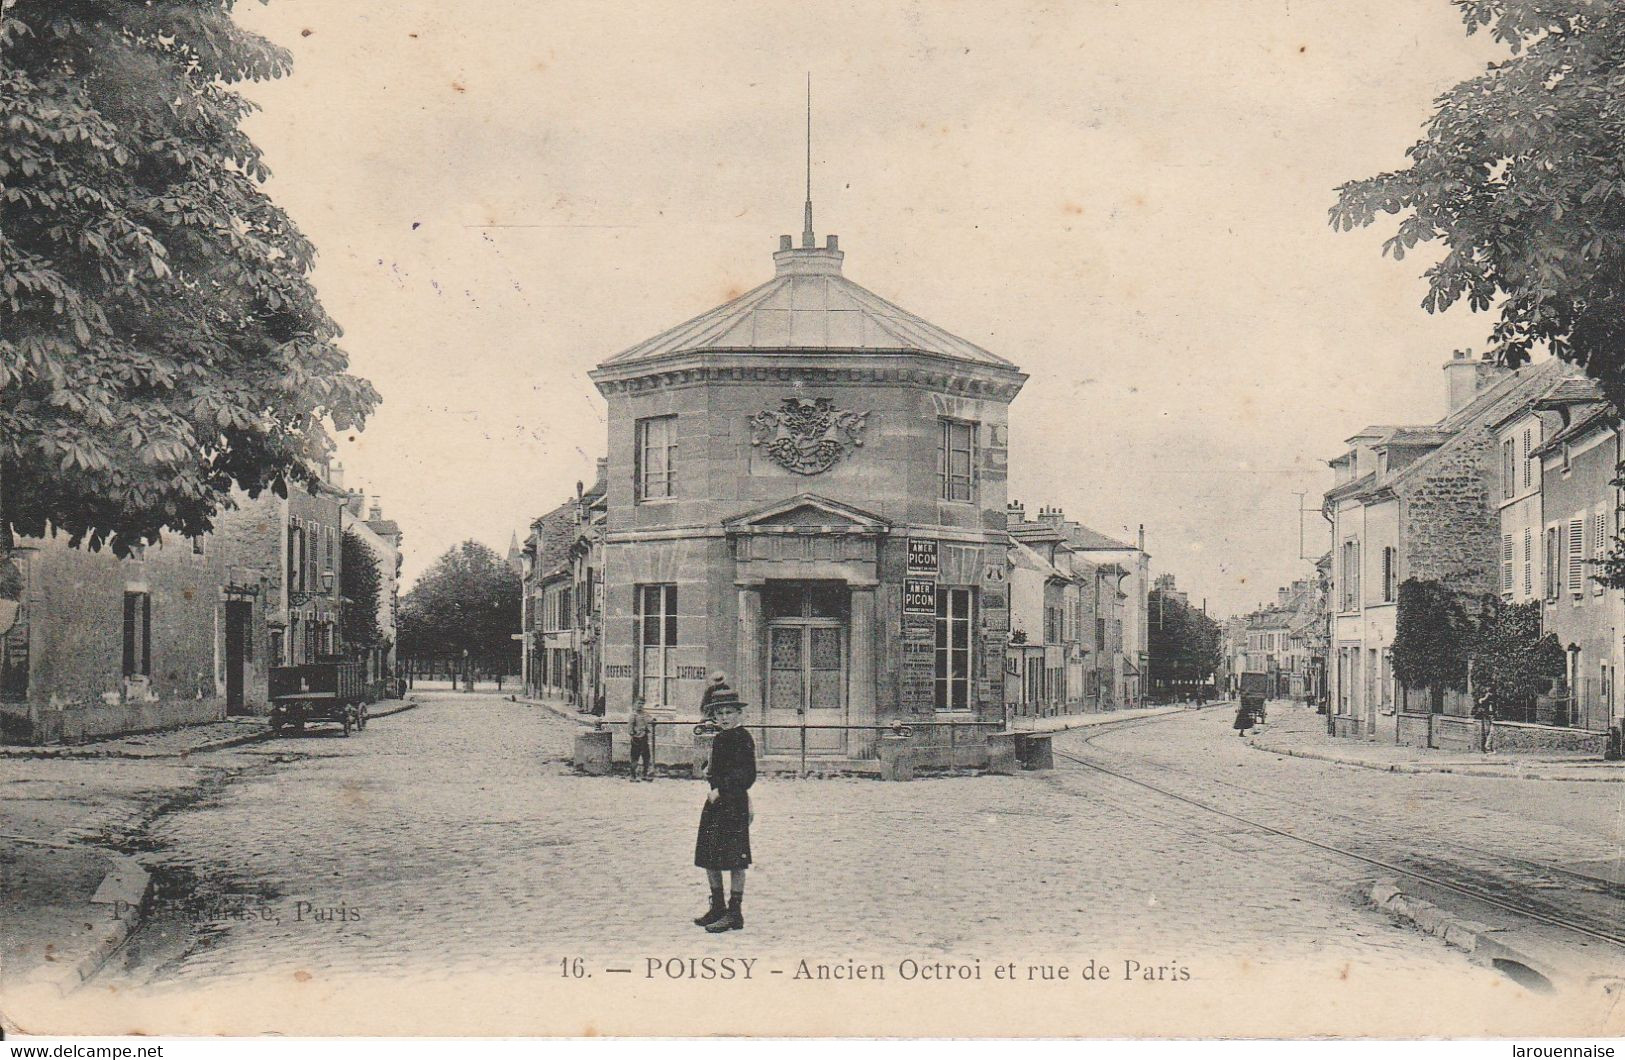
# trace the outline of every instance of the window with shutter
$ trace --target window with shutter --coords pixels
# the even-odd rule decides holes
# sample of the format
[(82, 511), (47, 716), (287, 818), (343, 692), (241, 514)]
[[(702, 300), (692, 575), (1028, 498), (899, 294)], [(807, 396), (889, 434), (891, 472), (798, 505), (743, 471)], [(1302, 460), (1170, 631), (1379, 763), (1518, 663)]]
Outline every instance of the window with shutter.
[(1585, 559), (1584, 536), (1585, 538), (1584, 519), (1574, 518), (1568, 522), (1567, 559), (1567, 584), (1572, 595), (1577, 596), (1583, 594)]
[(1502, 543), (1502, 590), (1507, 593), (1512, 592), (1514, 581), (1514, 543), (1512, 535), (1504, 533)]
[(1606, 513), (1598, 512), (1593, 515), (1592, 557), (1595, 561), (1590, 570), (1593, 595), (1602, 595), (1604, 588), (1603, 583), (1596, 578), (1602, 573), (1600, 566), (1601, 561), (1605, 559), (1609, 550), (1609, 538)]
[(1502, 498), (1510, 498), (1515, 495), (1516, 487), (1515, 441), (1509, 438), (1502, 444)]
[(1523, 485), (1526, 489), (1531, 486), (1532, 474), (1532, 463), (1530, 456), (1532, 445), (1532, 431), (1526, 428), (1522, 435)]
[(1558, 596), (1558, 581), (1561, 568), (1559, 557), (1559, 535), (1556, 526), (1547, 526), (1544, 547), (1544, 596), (1549, 601), (1555, 601)]
[(1532, 528), (1525, 527), (1523, 534), (1523, 595), (1532, 595), (1533, 590), (1532, 583)]

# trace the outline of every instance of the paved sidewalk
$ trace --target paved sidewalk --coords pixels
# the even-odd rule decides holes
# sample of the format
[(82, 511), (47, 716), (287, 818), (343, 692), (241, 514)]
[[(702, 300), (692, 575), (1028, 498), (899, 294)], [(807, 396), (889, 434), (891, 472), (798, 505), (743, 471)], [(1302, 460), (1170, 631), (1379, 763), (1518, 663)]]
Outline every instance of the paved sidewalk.
[(9, 1001), (25, 993), (61, 994), (70, 991), (95, 972), (121, 946), (139, 923), (151, 877), (132, 859), (98, 847), (35, 840), (0, 835), (0, 982)]
[(592, 728), (596, 722), (600, 720), (600, 716), (579, 711), (575, 705), (559, 699), (537, 698), (526, 697), (520, 693), (504, 696), (515, 702), (541, 708), (561, 718), (572, 722), (584, 728)]
[(244, 717), (165, 730), (97, 740), (84, 743), (40, 746), (0, 746), (0, 758), (157, 758), (180, 757), (269, 738), (270, 732), (264, 717)]
[[(275, 736), (264, 717), (237, 717), (215, 722), (74, 744), (39, 746), (0, 746), (0, 758), (184, 758), (190, 755), (223, 749), (268, 739)], [(369, 706), (369, 717), (373, 720), (416, 708), (418, 702), (408, 699), (382, 701)]]
[(1268, 724), (1247, 741), (1255, 749), (1296, 757), (1340, 763), (1375, 770), (1405, 773), (1445, 773), (1469, 776), (1564, 782), (1583, 781), (1625, 783), (1625, 763), (1567, 757), (1520, 756), (1454, 752), (1330, 736), (1325, 730), (1325, 717), (1311, 710), (1286, 701), (1272, 701), (1268, 706)]
[(1074, 715), (1064, 715), (1046, 718), (1013, 717), (1010, 721), (1010, 730), (1020, 732), (1056, 732), (1078, 728), (1112, 724), (1138, 719), (1185, 712), (1189, 708), (1181, 706), (1157, 706), (1152, 707)]

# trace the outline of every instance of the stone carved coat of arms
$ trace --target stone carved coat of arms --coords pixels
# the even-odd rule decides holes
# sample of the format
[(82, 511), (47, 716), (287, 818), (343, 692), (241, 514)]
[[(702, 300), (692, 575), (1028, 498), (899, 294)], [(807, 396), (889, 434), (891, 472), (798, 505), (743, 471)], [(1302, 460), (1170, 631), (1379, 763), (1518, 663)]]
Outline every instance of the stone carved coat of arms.
[(782, 399), (778, 409), (764, 411), (750, 419), (753, 446), (762, 446), (778, 464), (797, 474), (812, 475), (826, 471), (851, 449), (862, 445), (862, 434), (868, 414), (837, 410), (829, 398), (804, 399), (788, 397)]

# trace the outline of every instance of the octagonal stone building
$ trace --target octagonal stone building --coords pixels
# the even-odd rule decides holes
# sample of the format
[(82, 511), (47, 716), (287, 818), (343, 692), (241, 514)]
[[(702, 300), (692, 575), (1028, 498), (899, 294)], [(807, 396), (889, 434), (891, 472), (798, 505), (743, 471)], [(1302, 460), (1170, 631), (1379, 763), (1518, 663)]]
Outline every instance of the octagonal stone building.
[[(845, 278), (837, 236), (817, 246), (809, 219), (799, 248), (782, 236), (772, 279), (738, 298), (611, 357), (590, 375), (608, 403), (607, 515), (604, 540), (603, 665), (607, 716), (625, 716), (639, 694), (659, 714), (692, 718), (710, 671), (722, 670), (747, 704), (745, 720), (764, 755), (871, 756), (878, 727), (896, 723), (1002, 721), (1002, 663), (1008, 634), (1006, 488), (1008, 408), (1027, 378), (1011, 362), (919, 318)], [(922, 743), (948, 742), (946, 726), (916, 729)]]

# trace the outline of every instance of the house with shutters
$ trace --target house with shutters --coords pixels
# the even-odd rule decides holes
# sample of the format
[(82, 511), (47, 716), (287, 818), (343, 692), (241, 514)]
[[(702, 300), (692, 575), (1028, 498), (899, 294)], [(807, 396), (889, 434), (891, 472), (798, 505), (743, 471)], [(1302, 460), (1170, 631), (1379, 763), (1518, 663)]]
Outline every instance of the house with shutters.
[(1468, 718), (1472, 706), (1464, 692), (1436, 696), (1399, 687), (1391, 670), (1399, 585), (1408, 579), (1432, 580), (1468, 597), (1500, 593), (1510, 575), (1521, 580), (1521, 532), (1503, 524), (1503, 510), (1513, 508), (1512, 521), (1527, 518), (1528, 507), (1499, 503), (1524, 500), (1523, 468), (1515, 465), (1516, 485), (1509, 485), (1502, 466), (1510, 439), (1514, 458), (1521, 458), (1523, 419), (1545, 397), (1575, 375), (1573, 368), (1553, 360), (1511, 371), (1460, 350), (1444, 366), (1448, 406), (1446, 416), (1432, 425), (1368, 427), (1348, 439), (1346, 451), (1329, 462), (1336, 480), (1322, 502), (1333, 536), (1329, 605), (1332, 612), (1328, 663), (1329, 726), (1335, 735), (1422, 744), (1436, 741), (1435, 715)]
[[(1531, 450), (1530, 462), (1539, 465), (1528, 472), (1540, 482), (1538, 516), (1542, 529), (1542, 572), (1534, 585), (1542, 602), (1542, 630), (1555, 635), (1567, 654), (1567, 696), (1539, 699), (1533, 723), (1563, 726), (1596, 737), (1590, 742), (1600, 748), (1607, 730), (1625, 715), (1618, 685), (1621, 664), (1625, 664), (1625, 618), (1620, 591), (1606, 588), (1597, 578), (1598, 562), (1609, 553), (1619, 529), (1620, 490), (1614, 483), (1623, 457), (1618, 414), (1588, 379), (1570, 379), (1537, 402), (1532, 414), (1544, 424), (1545, 440)], [(1525, 581), (1520, 568), (1515, 587), (1521, 591)]]

